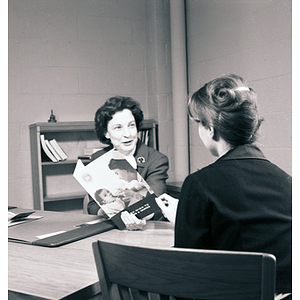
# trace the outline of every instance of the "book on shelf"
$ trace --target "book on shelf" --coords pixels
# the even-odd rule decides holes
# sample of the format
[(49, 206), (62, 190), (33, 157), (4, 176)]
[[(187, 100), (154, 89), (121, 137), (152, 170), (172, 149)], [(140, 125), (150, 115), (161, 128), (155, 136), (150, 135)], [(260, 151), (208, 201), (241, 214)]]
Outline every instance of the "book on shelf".
[(47, 146), (50, 151), (56, 159), (58, 161), (62, 160), (58, 153), (57, 153), (48, 140), (45, 139), (46, 146)]
[(51, 145), (59, 156), (60, 156), (61, 160), (65, 160), (69, 157), (67, 155), (57, 142), (55, 139), (51, 139), (53, 140), (50, 140), (50, 143)]
[(78, 158), (78, 159), (89, 160), (92, 158), (92, 154), (96, 153), (98, 151), (103, 149), (105, 147), (99, 147), (95, 148), (87, 148), (83, 149), (83, 155), (79, 155)]
[(149, 146), (149, 130), (146, 130), (145, 132), (144, 143), (145, 145)]
[(160, 210), (155, 200), (155, 195), (152, 189), (142, 177), (118, 151), (112, 149), (85, 166), (80, 159), (77, 162), (73, 175), (86, 191), (95, 201), (106, 215), (116, 224), (119, 229), (126, 228), (120, 217), (121, 212), (125, 210), (134, 214), (141, 219), (148, 216), (153, 213)]
[[(40, 137), (42, 147), (43, 151), (42, 156), (43, 156), (43, 159), (48, 160), (46, 159), (50, 160), (49, 159), (53, 162), (58, 162), (58, 160), (52, 153), (49, 149), (46, 143), (46, 141), (45, 136), (41, 134)], [(44, 156), (43, 153), (45, 154)]]
[(143, 143), (148, 146), (149, 146), (149, 130), (141, 130), (139, 133), (139, 137), (142, 142)]
[(56, 162), (60, 161), (65, 160), (67, 159), (67, 155), (59, 145), (55, 139), (53, 139), (50, 141), (46, 140), (44, 135), (40, 135), (41, 142), (42, 146), (42, 148), (47, 156), (52, 162)]

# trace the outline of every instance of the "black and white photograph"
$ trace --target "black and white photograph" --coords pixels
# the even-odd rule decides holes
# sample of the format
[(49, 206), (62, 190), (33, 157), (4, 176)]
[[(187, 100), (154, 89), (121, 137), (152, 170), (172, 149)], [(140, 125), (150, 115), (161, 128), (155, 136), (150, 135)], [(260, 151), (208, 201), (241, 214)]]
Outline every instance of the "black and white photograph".
[(4, 70), (3, 88), (4, 120), (3, 140), (7, 140), (3, 155), (5, 193), (2, 210), (8, 209), (7, 250), (4, 267), (3, 299), (100, 300), (136, 299), (261, 300), (286, 300), (297, 299), (298, 248), (297, 244), (298, 186), (297, 122), (298, 102), (298, 3), (294, 0), (8, 0), (2, 2)]

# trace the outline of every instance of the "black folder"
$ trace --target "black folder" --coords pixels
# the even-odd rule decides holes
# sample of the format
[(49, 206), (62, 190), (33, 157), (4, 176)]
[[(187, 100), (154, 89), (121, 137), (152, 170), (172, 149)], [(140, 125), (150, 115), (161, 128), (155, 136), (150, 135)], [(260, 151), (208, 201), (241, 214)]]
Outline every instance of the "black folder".
[(81, 239), (105, 232), (112, 229), (117, 228), (115, 224), (110, 220), (107, 220), (102, 222), (82, 227), (79, 227), (59, 234), (52, 236), (36, 240), (31, 243), (34, 245), (49, 247), (57, 247), (63, 245), (80, 240)]
[[(60, 246), (80, 240), (91, 236), (105, 232), (112, 229), (117, 228), (115, 224), (110, 220), (105, 220), (105, 221), (94, 223), (96, 224), (89, 224), (85, 226), (79, 227), (57, 234), (47, 237), (39, 239), (31, 239), (22, 236), (22, 234), (18, 235), (9, 235), (8, 240), (11, 242), (21, 243), (34, 245), (48, 247), (56, 247)], [(38, 224), (35, 225), (38, 227)], [(18, 225), (21, 226), (23, 225)]]

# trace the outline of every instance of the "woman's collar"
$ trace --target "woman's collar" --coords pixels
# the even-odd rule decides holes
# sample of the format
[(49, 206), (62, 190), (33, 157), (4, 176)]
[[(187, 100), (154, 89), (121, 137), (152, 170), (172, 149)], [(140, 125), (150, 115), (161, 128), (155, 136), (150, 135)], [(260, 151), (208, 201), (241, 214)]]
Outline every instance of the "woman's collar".
[(266, 159), (262, 152), (257, 146), (253, 145), (240, 145), (230, 150), (223, 156), (218, 159), (221, 160), (240, 159), (262, 159), (266, 160)]

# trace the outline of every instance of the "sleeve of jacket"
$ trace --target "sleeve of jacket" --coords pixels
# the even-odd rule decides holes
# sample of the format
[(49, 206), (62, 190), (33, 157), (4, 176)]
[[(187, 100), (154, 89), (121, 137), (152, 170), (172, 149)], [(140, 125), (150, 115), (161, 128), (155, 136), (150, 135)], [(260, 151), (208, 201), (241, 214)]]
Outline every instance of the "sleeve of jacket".
[(212, 246), (211, 235), (211, 228), (210, 224), (211, 216), (211, 209), (208, 198), (205, 192), (205, 189), (197, 177), (189, 175), (184, 182), (181, 189), (180, 199), (178, 204), (175, 228), (175, 247), (198, 248), (198, 249), (205, 248), (209, 248)]
[(157, 151), (156, 151), (152, 153), (148, 160), (146, 170), (146, 174), (142, 175), (145, 179), (146, 181), (151, 187), (157, 196), (158, 196), (166, 192), (166, 180), (168, 179), (168, 175), (167, 172), (169, 168), (169, 162), (167, 156)]
[(99, 205), (88, 195), (89, 197), (89, 201), (87, 207), (88, 214), (97, 215), (99, 209)]

